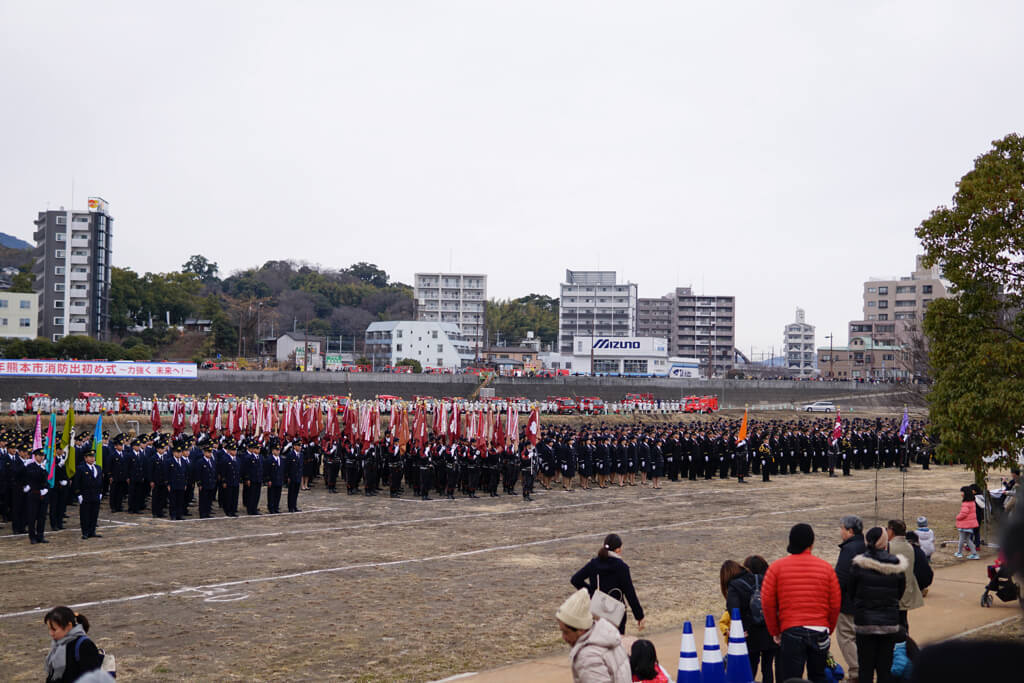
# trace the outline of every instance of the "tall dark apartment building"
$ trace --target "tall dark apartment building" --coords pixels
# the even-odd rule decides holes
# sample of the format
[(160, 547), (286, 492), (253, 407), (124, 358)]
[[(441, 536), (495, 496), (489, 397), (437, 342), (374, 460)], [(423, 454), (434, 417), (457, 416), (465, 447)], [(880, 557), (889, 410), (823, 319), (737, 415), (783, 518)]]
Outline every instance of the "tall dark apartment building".
[(67, 335), (85, 335), (106, 341), (110, 339), (110, 301), (112, 234), (112, 218), (106, 201), (98, 197), (90, 197), (87, 210), (49, 210), (39, 212), (35, 223), (35, 288), (39, 296), (38, 309), (38, 324), (39, 336), (55, 341)]

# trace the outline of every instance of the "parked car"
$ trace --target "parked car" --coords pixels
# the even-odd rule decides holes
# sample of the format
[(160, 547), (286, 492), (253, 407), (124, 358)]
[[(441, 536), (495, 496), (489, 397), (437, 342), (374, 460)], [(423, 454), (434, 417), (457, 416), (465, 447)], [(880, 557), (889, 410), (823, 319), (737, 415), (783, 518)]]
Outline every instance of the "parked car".
[(833, 401), (817, 401), (812, 403), (804, 405), (801, 409), (806, 412), (822, 412), (829, 413), (835, 411), (835, 406)]

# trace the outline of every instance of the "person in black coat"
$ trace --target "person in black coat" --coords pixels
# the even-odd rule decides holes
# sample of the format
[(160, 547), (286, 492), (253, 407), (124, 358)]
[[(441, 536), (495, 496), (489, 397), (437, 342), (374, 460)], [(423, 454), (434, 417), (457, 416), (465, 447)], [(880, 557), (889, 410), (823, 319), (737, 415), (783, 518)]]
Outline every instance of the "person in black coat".
[(286, 447), (283, 455), (285, 463), (285, 479), (287, 486), (287, 508), (289, 512), (298, 512), (302, 511), (297, 507), (297, 501), (301, 487), (303, 472), (303, 460), (301, 451), (289, 443)]
[(240, 457), (242, 477), (244, 484), (243, 501), (248, 515), (259, 515), (259, 504), (264, 480), (262, 459), (256, 451), (256, 444), (250, 441), (245, 444), (246, 452)]
[(776, 656), (778, 649), (764, 623), (763, 613), (756, 620), (751, 609), (751, 599), (763, 580), (768, 566), (766, 561), (758, 556), (749, 556), (742, 565), (731, 560), (724, 562), (720, 571), (720, 587), (725, 598), (727, 610), (731, 616), (733, 608), (739, 609), (749, 655), (752, 674), (756, 675), (760, 663), (763, 683), (774, 683)]
[(146, 475), (151, 492), (151, 513), (154, 518), (161, 518), (165, 516), (168, 489), (167, 482), (166, 443), (161, 441), (155, 445), (155, 450), (148, 460)]
[(272, 514), (280, 513), (279, 506), (285, 479), (285, 464), (282, 460), (280, 453), (280, 445), (275, 441), (271, 442), (270, 451), (264, 463), (264, 474), (267, 486), (267, 501), (268, 511)]
[(850, 588), (850, 575), (853, 558), (865, 552), (866, 548), (863, 532), (863, 522), (857, 515), (845, 515), (840, 520), (840, 533), (842, 541), (839, 545), (840, 550), (835, 569), (842, 595), (840, 613), (836, 627), (835, 638), (847, 664), (847, 673), (852, 680), (858, 677), (858, 671), (853, 601), (853, 597)]
[[(571, 584), (577, 589), (586, 588), (592, 597), (596, 589), (621, 600), (623, 597), (630, 607), (638, 623), (638, 628), (641, 632), (644, 627), (644, 611), (638, 600), (631, 578), (628, 565), (621, 559), (622, 547), (621, 538), (615, 534), (609, 534), (605, 539), (597, 555), (571, 577)], [(619, 632), (624, 634), (627, 615), (625, 615), (618, 626)]]
[(199, 497), (198, 502), (200, 518), (212, 518), (212, 506), (215, 493), (217, 489), (218, 475), (218, 467), (212, 456), (212, 446), (207, 442), (201, 447), (202, 457), (197, 463), (195, 480), (199, 490)]
[(880, 683), (887, 683), (892, 680), (891, 673), (894, 646), (900, 632), (899, 602), (906, 587), (905, 571), (907, 567), (907, 561), (882, 549), (887, 538), (884, 531), (878, 526), (868, 531), (865, 537), (867, 548), (866, 552), (853, 558), (850, 574), (850, 589), (853, 599), (859, 672), (859, 682), (872, 683), (876, 672)]
[(229, 441), (224, 444), (218, 464), (218, 472), (220, 483), (220, 502), (226, 516), (237, 518), (239, 493), (239, 487), (241, 479), (241, 462), (236, 453), (236, 447), (234, 443)]
[(44, 617), (52, 642), (45, 664), (47, 676), (46, 683), (69, 683), (77, 680), (84, 674), (101, 668), (104, 656), (92, 641), (86, 634), (89, 628), (89, 620), (64, 605), (50, 610)]
[(60, 530), (64, 528), (64, 519), (68, 502), (69, 491), (72, 487), (65, 468), (67, 458), (57, 458), (54, 464), (55, 480), (55, 485), (51, 493), (49, 517), (51, 530)]
[(95, 464), (95, 452), (85, 453), (84, 463), (80, 469), (76, 471), (74, 479), (74, 487), (78, 492), (79, 514), (82, 540), (101, 536), (96, 531), (100, 503), (102, 499), (102, 490), (103, 474), (101, 468)]
[(182, 521), (185, 508), (185, 499), (189, 476), (188, 462), (177, 449), (172, 449), (171, 457), (166, 459), (165, 470), (165, 476), (170, 505), (170, 519)]
[(44, 537), (45, 525), (47, 516), (49, 487), (47, 481), (48, 474), (43, 464), (45, 457), (43, 449), (36, 449), (33, 453), (34, 459), (24, 469), (22, 490), (27, 499), (27, 513), (26, 518), (29, 538), (32, 544), (49, 542)]

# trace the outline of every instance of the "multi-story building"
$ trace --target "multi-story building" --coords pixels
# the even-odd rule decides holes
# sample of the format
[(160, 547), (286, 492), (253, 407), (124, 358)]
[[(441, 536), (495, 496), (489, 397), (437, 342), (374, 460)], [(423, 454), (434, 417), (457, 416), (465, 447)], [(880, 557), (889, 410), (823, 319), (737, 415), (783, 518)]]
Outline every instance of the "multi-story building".
[(458, 326), (452, 323), (417, 321), (382, 321), (372, 323), (366, 328), (364, 354), (375, 368), (392, 366), (404, 359), (417, 360), (423, 368), (444, 368), (455, 369), (471, 365), (475, 356), (474, 345), (465, 340)]
[(34, 339), (38, 336), (38, 295), (34, 293), (24, 293), (0, 292), (0, 338), (11, 338)]
[(416, 273), (414, 277), (414, 300), (416, 307), (415, 319), (420, 321), (453, 323), (458, 326), (462, 333), (463, 339), (475, 347), (483, 348), (485, 344), (485, 307), (487, 299), (487, 276), (482, 274), (428, 273)]
[(573, 352), (575, 337), (582, 335), (604, 337), (636, 337), (637, 284), (628, 282), (618, 283), (615, 271), (580, 271), (566, 270), (566, 279), (560, 286), (558, 348), (560, 353), (569, 354)]
[(880, 344), (876, 344), (870, 337), (852, 337), (848, 346), (818, 347), (818, 361), (822, 376), (848, 380), (876, 379), (881, 380), (905, 380), (912, 376), (910, 366), (910, 354), (904, 347)]
[(815, 326), (806, 323), (804, 309), (797, 307), (794, 322), (787, 324), (784, 329), (783, 344), (783, 353), (785, 360), (785, 367), (794, 371), (801, 376), (809, 376), (814, 374), (817, 364), (817, 358), (815, 350)]
[(672, 329), (669, 338), (670, 356), (696, 358), (700, 360), (702, 374), (706, 377), (709, 373), (709, 363), (713, 374), (722, 375), (734, 367), (736, 355), (735, 346), (735, 297), (718, 295), (695, 295), (690, 287), (678, 287), (672, 295), (673, 301)]
[(940, 267), (923, 268), (921, 256), (917, 256), (915, 270), (910, 275), (896, 278), (872, 278), (864, 283), (863, 300), (863, 321), (915, 321), (919, 324), (923, 319), (926, 308), (934, 299), (949, 297), (948, 284), (942, 277)]
[(97, 197), (91, 197), (86, 210), (48, 210), (39, 213), (35, 223), (35, 288), (38, 293), (38, 335), (56, 341), (66, 335), (86, 335), (102, 340), (108, 340), (110, 335), (110, 291), (113, 218), (109, 215), (107, 202)]
[(848, 322), (848, 339), (851, 340), (857, 337), (865, 337), (870, 339), (876, 344), (882, 345), (897, 346), (907, 344), (915, 334), (914, 330), (919, 329), (919, 323), (902, 319), (885, 321), (871, 320), (857, 320)]
[(671, 294), (658, 298), (637, 298), (637, 337), (658, 337), (667, 339), (671, 336), (673, 307), (673, 298)]

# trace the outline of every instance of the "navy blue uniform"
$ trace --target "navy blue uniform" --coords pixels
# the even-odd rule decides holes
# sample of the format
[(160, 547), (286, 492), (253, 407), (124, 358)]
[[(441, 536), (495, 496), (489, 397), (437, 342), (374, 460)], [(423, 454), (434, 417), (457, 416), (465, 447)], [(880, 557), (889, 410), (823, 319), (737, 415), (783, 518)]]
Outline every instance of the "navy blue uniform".
[(287, 506), (289, 512), (298, 512), (297, 501), (302, 480), (302, 455), (296, 448), (289, 448), (284, 455), (285, 461), (285, 478), (287, 485)]
[(166, 457), (155, 451), (148, 461), (147, 476), (152, 494), (151, 511), (153, 517), (164, 517), (164, 513), (167, 499), (167, 470)]
[(220, 503), (222, 508), (227, 516), (237, 516), (239, 492), (239, 486), (241, 479), (241, 463), (239, 457), (229, 454), (226, 450), (222, 450), (218, 464), (218, 472), (220, 480)]
[(280, 500), (285, 478), (285, 464), (279, 455), (272, 454), (267, 456), (263, 464), (265, 476), (265, 480), (268, 487), (267, 498), (268, 511), (273, 514), (280, 513), (279, 506)]
[(263, 483), (262, 458), (257, 454), (248, 450), (242, 457), (243, 498), (247, 513), (251, 515), (259, 514), (259, 502)]
[(102, 469), (96, 465), (91, 466), (83, 463), (82, 468), (76, 471), (74, 479), (79, 498), (79, 513), (82, 538), (85, 539), (97, 536), (96, 529), (100, 503), (102, 496), (103, 478)]
[(208, 518), (212, 516), (212, 506), (214, 494), (217, 490), (218, 474), (217, 464), (212, 457), (200, 458), (196, 472), (195, 479), (199, 489), (199, 512), (200, 518)]
[(175, 520), (183, 519), (185, 499), (185, 494), (188, 484), (188, 461), (179, 456), (166, 458), (166, 479), (170, 502), (170, 519)]
[[(28, 534), (32, 543), (47, 542), (44, 537), (49, 491), (47, 483), (48, 474), (42, 465), (32, 460), (24, 469), (22, 490), (25, 494), (27, 499), (27, 518)], [(23, 490), (28, 486), (28, 491)]]

